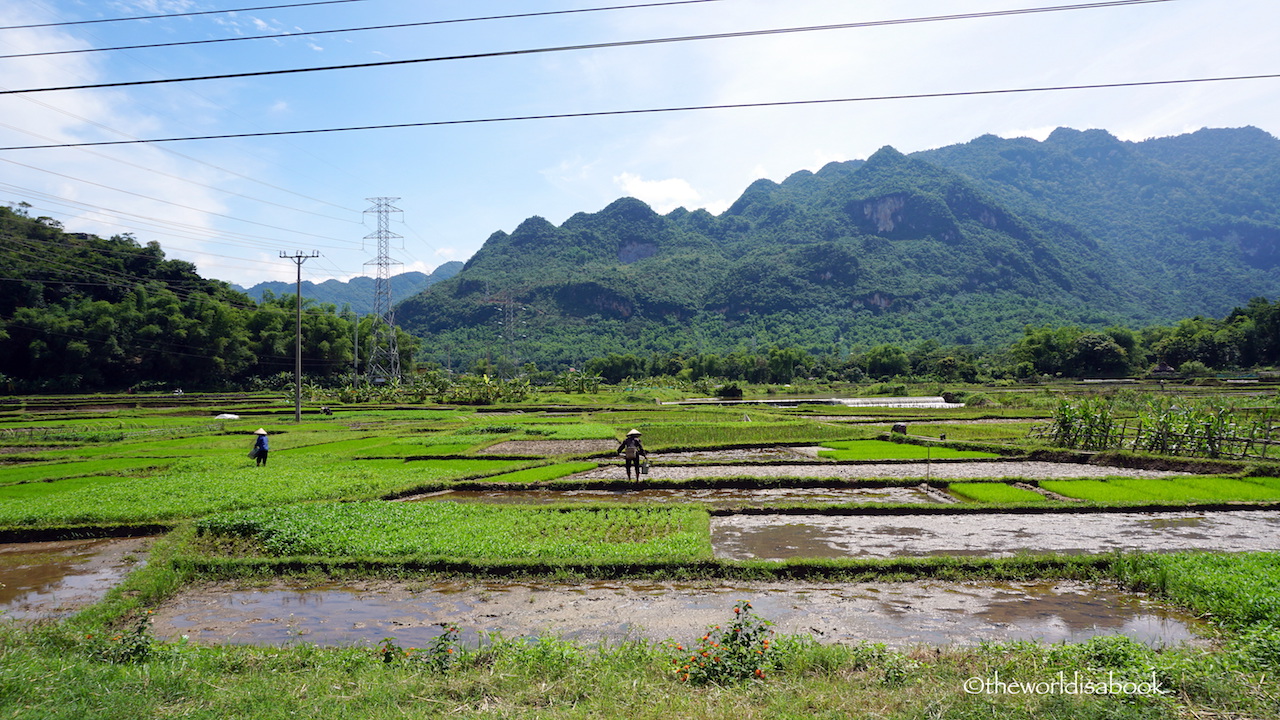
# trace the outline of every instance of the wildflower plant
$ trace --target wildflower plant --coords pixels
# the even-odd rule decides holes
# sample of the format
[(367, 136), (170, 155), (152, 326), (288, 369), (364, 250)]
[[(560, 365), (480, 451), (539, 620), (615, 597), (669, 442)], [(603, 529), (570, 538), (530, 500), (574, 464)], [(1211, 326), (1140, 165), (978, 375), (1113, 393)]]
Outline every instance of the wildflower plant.
[(379, 644), (375, 653), (384, 664), (412, 664), (432, 672), (443, 673), (451, 669), (457, 661), (460, 651), (460, 629), (451, 623), (442, 623), (443, 633), (431, 640), (426, 648), (404, 648), (397, 644), (394, 638), (384, 638)]
[(134, 664), (144, 662), (151, 658), (156, 648), (157, 642), (151, 632), (151, 623), (153, 611), (147, 610), (145, 614), (138, 618), (131, 629), (113, 633), (109, 631), (92, 632), (84, 635), (83, 641), (93, 655), (105, 662), (116, 664)]
[(724, 685), (752, 679), (763, 680), (772, 668), (776, 654), (773, 641), (774, 631), (768, 628), (773, 624), (751, 612), (751, 603), (739, 600), (733, 608), (734, 616), (728, 625), (716, 625), (709, 627), (706, 633), (691, 644), (668, 643), (668, 647), (675, 652), (672, 662), (677, 680), (696, 685)]

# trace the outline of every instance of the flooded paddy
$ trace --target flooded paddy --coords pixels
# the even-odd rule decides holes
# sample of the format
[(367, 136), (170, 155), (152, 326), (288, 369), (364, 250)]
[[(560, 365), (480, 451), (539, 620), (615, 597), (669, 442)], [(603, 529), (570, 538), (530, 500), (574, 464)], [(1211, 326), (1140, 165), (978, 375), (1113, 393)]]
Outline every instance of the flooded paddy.
[(947, 402), (942, 396), (895, 397), (864, 397), (850, 398), (803, 396), (796, 395), (783, 398), (759, 398), (738, 400), (715, 398), (695, 398), (677, 401), (663, 401), (663, 405), (689, 406), (706, 405), (731, 406), (747, 406), (754, 405), (784, 408), (815, 404), (824, 405), (840, 405), (848, 407), (938, 409), (953, 409), (965, 407), (964, 403)]
[(405, 499), (410, 502), (435, 501), (474, 502), (504, 504), (599, 503), (695, 503), (717, 508), (805, 503), (825, 504), (860, 503), (935, 503), (935, 499), (919, 489), (912, 487), (889, 487), (885, 488), (780, 488), (758, 489), (724, 488), (552, 490), (463, 490), (443, 491)]
[(772, 559), (957, 555), (997, 557), (1039, 553), (1093, 554), (1115, 551), (1172, 552), (1198, 550), (1220, 552), (1269, 551), (1280, 549), (1280, 510), (1243, 510), (1239, 511), (1137, 513), (1112, 512), (999, 514), (861, 515), (733, 515), (712, 518), (712, 543), (716, 557), (727, 559)]
[(109, 538), (63, 541), (0, 544), (0, 618), (29, 619), (63, 617), (98, 601), (128, 573), (138, 566), (151, 542), (150, 538)]
[(223, 584), (185, 591), (158, 608), (153, 628), (160, 637), (186, 636), (197, 642), (278, 645), (301, 642), (329, 645), (372, 644), (391, 636), (402, 646), (422, 646), (441, 633), (441, 623), (455, 623), (463, 632), (463, 641), (473, 645), (492, 632), (514, 637), (554, 636), (586, 643), (671, 639), (691, 640), (713, 624), (725, 622), (735, 601), (749, 600), (757, 614), (775, 623), (777, 632), (810, 634), (823, 643), (881, 642), (892, 646), (974, 644), (986, 641), (1035, 640), (1051, 643), (1081, 641), (1098, 634), (1122, 634), (1156, 647), (1195, 641), (1197, 621), (1139, 595), (1075, 582), (1051, 581), (1026, 582), (780, 583), (710, 582), (696, 584), (611, 581), (574, 585), (546, 583), (460, 582), (417, 585), (401, 582), (375, 581), (339, 586), (242, 589)]
[[(947, 460), (870, 463), (839, 463), (720, 465), (684, 465), (666, 464), (655, 452), (648, 477), (649, 481), (732, 477), (870, 479), (919, 478), (956, 480), (971, 479), (1057, 479), (1119, 477), (1159, 478), (1182, 475), (1186, 473), (1074, 463), (1035, 461), (993, 461)], [(567, 480), (589, 480), (625, 478), (625, 471), (619, 462), (569, 476)]]

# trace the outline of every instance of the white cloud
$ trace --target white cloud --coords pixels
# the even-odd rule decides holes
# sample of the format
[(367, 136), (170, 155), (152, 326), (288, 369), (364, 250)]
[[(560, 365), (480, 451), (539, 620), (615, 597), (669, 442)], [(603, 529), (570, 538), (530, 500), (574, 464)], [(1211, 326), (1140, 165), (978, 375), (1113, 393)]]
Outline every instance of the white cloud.
[(1009, 130), (996, 133), (1001, 137), (1006, 139), (1021, 138), (1030, 138), (1042, 142), (1057, 128), (1057, 126), (1048, 125), (1033, 128)]
[(614, 183), (628, 195), (644, 201), (660, 214), (665, 214), (678, 207), (699, 208), (705, 205), (699, 192), (686, 180), (678, 178), (672, 178), (661, 180), (646, 180), (635, 174), (625, 172), (613, 177)]

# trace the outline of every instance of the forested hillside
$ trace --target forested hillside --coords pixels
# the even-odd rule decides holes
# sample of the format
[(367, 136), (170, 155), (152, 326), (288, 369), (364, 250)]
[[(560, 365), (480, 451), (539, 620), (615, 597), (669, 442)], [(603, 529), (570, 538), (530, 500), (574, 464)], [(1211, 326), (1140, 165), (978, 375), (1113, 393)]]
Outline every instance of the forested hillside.
[(1137, 270), (1143, 318), (1165, 320), (1204, 313), (1219, 315), (1252, 295), (1276, 296), (1280, 263), (1280, 142), (1259, 129), (1207, 129), (1181, 136), (1128, 144), (1101, 130), (1079, 131), (1058, 129), (1041, 144), (1028, 139), (1003, 140), (989, 135), (966, 144), (920, 154), (916, 157), (963, 174), (1014, 212), (1039, 215), (1076, 227), (1114, 254), (1123, 267)]
[[(142, 245), (128, 235), (103, 239), (92, 235), (64, 233), (55, 219), (26, 217), (25, 208), (0, 208), (0, 387), (12, 390), (68, 391), (103, 388), (211, 388), (252, 386), (292, 372), (295, 348), (295, 298), (292, 294), (259, 304), (220, 281), (201, 278), (190, 263), (166, 259), (158, 243)], [(304, 299), (303, 328), (304, 361), (309, 373), (320, 376), (349, 372), (353, 357), (353, 318), (339, 315), (335, 307)], [(405, 336), (406, 363), (411, 361), (413, 343)], [(362, 323), (361, 338), (370, 336), (368, 320)]]
[(725, 352), (778, 345), (841, 355), (856, 347), (925, 340), (963, 344), (1008, 344), (1029, 325), (1146, 326), (1203, 314), (1220, 317), (1251, 298), (1280, 296), (1280, 141), (1249, 127), (1130, 144), (1101, 131), (1058, 130), (1044, 142), (987, 136), (963, 145), (907, 156), (887, 147), (863, 162), (833, 163), (816, 173), (798, 172), (780, 184), (760, 179), (720, 216), (680, 209), (661, 216), (636, 199), (622, 198), (597, 213), (575, 215), (559, 227), (534, 216), (510, 233), (494, 233), (458, 276), (404, 302), (396, 320), (423, 339), (433, 359), (505, 356), (511, 360), (570, 365), (610, 353)]
[[(304, 280), (301, 284), (302, 296), (323, 304), (331, 304), (361, 315), (373, 312), (374, 306), (375, 278), (359, 275), (346, 281), (329, 279), (319, 283)], [(462, 268), (464, 263), (457, 261), (450, 261), (438, 266), (432, 273), (412, 272), (401, 273), (388, 278), (393, 305), (417, 294), (439, 282), (455, 276)], [(296, 292), (296, 283), (268, 281), (245, 288), (232, 284), (233, 288), (258, 301), (270, 296), (277, 297)]]

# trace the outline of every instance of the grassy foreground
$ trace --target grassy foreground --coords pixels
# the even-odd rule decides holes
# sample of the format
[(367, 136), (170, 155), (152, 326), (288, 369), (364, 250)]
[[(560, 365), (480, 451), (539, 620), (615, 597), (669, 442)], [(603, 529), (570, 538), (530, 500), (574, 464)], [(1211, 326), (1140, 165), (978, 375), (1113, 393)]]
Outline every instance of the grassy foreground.
[[(181, 644), (157, 646), (115, 638), (102, 642), (58, 628), (28, 633), (0, 632), (0, 709), (6, 718), (255, 718), (628, 718), (664, 720), (674, 717), (721, 718), (1093, 718), (1275, 717), (1276, 687), (1224, 655), (1206, 652), (1157, 653), (1124, 638), (1100, 638), (1075, 646), (1001, 645), (962, 650), (894, 652), (877, 646), (830, 647), (799, 639), (778, 639), (775, 662), (763, 677), (725, 685), (695, 685), (678, 680), (670, 647), (639, 643), (588, 649), (556, 640), (527, 643), (497, 640), (478, 649), (432, 648), (411, 651), (386, 643), (377, 648), (207, 648)], [(1014, 693), (1015, 683), (1031, 691)]]

